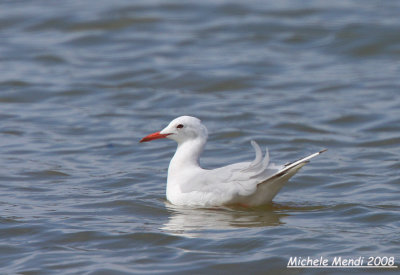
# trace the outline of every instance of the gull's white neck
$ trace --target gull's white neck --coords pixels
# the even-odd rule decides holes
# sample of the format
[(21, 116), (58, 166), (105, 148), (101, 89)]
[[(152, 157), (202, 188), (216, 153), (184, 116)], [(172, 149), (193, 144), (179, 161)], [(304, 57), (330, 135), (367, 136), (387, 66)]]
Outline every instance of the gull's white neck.
[(205, 143), (206, 143), (206, 139), (198, 137), (198, 138), (193, 139), (178, 143), (177, 149), (170, 163), (169, 170), (169, 175), (171, 172), (175, 174), (186, 168), (192, 167), (200, 167), (199, 163), (199, 159), (204, 147)]
[(182, 198), (182, 188), (191, 182), (193, 176), (197, 174), (197, 172), (201, 171), (202, 169), (199, 164), (199, 159), (207, 139), (196, 138), (198, 139), (189, 140), (178, 144), (177, 149), (170, 163), (168, 170), (168, 175), (166, 193), (167, 199), (171, 202), (176, 204), (180, 204)]

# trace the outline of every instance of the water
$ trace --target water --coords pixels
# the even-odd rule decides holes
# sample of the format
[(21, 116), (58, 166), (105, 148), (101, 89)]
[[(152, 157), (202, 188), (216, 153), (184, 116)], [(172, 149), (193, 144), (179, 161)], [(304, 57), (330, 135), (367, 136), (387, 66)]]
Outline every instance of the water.
[[(392, 256), (399, 265), (400, 106), (399, 92), (400, 84), (400, 4), (396, 1), (267, 1), (103, 1), (20, 1), (1, 1), (0, 8), (0, 241), (0, 274), (143, 274), (148, 273), (193, 274), (326, 274), (399, 272), (392, 269), (286, 269), (290, 257), (347, 257)], [(330, 149), (302, 169), (284, 188), (271, 205), (256, 209), (231, 208), (205, 209), (178, 208), (165, 201), (166, 169), (176, 146), (172, 141), (156, 141), (146, 144), (137, 143), (143, 136), (161, 129), (172, 119), (183, 114), (198, 116), (210, 130), (210, 138), (201, 162), (206, 168), (252, 159), (251, 138), (268, 147), (275, 163), (284, 163), (325, 148)]]

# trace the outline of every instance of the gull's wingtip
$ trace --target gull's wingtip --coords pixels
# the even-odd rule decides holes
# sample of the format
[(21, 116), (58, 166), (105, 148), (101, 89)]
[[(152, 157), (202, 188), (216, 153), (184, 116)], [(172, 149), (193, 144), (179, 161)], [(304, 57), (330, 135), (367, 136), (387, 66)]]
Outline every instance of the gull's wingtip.
[(311, 159), (319, 155), (328, 150), (329, 149), (324, 149), (320, 151), (312, 154), (308, 156), (298, 160), (298, 161), (286, 163), (284, 166), (285, 167), (295, 166), (300, 163), (308, 163), (310, 159)]

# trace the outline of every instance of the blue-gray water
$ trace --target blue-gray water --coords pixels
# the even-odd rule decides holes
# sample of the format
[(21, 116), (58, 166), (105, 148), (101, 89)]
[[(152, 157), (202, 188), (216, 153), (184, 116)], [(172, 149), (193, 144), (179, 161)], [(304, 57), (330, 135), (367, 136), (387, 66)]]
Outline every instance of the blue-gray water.
[[(400, 16), (400, 1), (127, 1), (28, 1), (0, 1), (0, 274), (134, 274), (157, 273), (184, 274), (304, 274), (379, 273), (389, 269), (286, 269), (290, 256), (307, 257), (395, 257), (396, 264), (400, 264)], [(137, 142), (145, 135), (161, 129), (172, 119), (183, 114), (198, 116), (209, 129), (210, 137), (201, 163), (206, 168), (252, 159), (251, 138), (270, 148), (272, 162), (285, 163), (325, 148), (330, 149), (306, 166), (285, 186), (272, 205), (256, 209), (229, 208), (215, 209), (192, 209), (175, 207), (165, 202), (166, 172), (176, 144), (165, 139), (141, 145)]]

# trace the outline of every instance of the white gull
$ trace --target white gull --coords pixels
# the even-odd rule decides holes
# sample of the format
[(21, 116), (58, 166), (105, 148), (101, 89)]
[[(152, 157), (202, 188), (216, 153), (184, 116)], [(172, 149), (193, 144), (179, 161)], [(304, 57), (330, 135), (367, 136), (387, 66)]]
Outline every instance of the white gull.
[(257, 206), (269, 204), (286, 182), (302, 167), (312, 158), (327, 150), (321, 151), (310, 155), (297, 161), (282, 165), (276, 165), (269, 162), (268, 149), (264, 157), (259, 146), (255, 141), (251, 141), (256, 156), (252, 162), (241, 162), (210, 170), (200, 167), (199, 159), (207, 140), (208, 134), (207, 129), (198, 118), (187, 116), (181, 116), (172, 121), (162, 130), (144, 137), (140, 142), (147, 142), (155, 139), (166, 138), (174, 140), (178, 143), (177, 149), (169, 165), (166, 193), (168, 201), (175, 205), (204, 207), (228, 205)]

